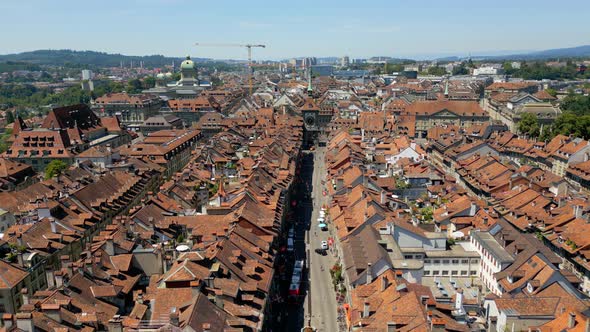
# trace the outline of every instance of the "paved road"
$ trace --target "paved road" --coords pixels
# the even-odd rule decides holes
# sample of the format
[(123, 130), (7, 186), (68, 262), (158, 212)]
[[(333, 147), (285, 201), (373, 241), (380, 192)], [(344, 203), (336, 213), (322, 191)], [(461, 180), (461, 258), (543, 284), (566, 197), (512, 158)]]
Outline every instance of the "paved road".
[[(337, 318), (337, 304), (329, 270), (335, 263), (334, 257), (329, 253), (324, 256), (315, 252), (315, 249), (320, 247), (321, 240), (327, 241), (331, 233), (319, 230), (317, 220), (320, 210), (323, 205), (328, 203), (328, 198), (323, 195), (324, 186), (320, 183), (326, 179), (326, 169), (324, 161), (325, 148), (321, 147), (314, 154), (312, 188), (310, 188), (312, 192), (313, 209), (311, 215), (311, 225), (309, 230), (306, 235), (306, 246), (310, 253), (308, 258), (309, 262), (310, 289), (305, 300), (304, 309), (306, 321), (311, 315), (311, 324), (319, 331), (325, 331), (327, 332), (338, 331)], [(310, 305), (309, 301), (311, 301), (311, 310)]]

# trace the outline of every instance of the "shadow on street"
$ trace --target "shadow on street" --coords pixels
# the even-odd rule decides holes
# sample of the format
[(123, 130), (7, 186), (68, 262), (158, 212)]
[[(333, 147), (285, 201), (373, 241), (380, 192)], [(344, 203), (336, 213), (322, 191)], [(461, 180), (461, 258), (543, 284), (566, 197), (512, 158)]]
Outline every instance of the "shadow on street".
[[(309, 290), (309, 275), (307, 267), (306, 232), (312, 225), (311, 218), (313, 207), (313, 200), (311, 195), (313, 191), (312, 182), (314, 166), (314, 154), (303, 152), (301, 155), (300, 166), (296, 175), (295, 184), (292, 200), (296, 202), (287, 220), (287, 231), (293, 227), (293, 247), (291, 251), (287, 246), (289, 233), (281, 235), (285, 246), (281, 248), (282, 254), (282, 271), (280, 271), (280, 290), (282, 305), (274, 305), (275, 311), (272, 315), (276, 318), (273, 331), (285, 331), (300, 332), (304, 324), (304, 312), (305, 298)], [(298, 295), (292, 295), (295, 291), (291, 289), (294, 263), (299, 260), (303, 260), (304, 266), (299, 284)]]

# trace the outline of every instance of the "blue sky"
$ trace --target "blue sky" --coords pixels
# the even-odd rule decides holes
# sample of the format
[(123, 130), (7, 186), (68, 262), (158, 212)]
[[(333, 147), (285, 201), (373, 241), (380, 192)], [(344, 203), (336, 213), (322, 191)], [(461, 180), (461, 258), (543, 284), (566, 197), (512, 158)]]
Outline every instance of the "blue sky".
[(204, 57), (245, 59), (247, 51), (237, 48), (197, 48), (193, 42), (236, 43), (265, 43), (269, 47), (254, 51), (254, 59), (278, 59), (299, 56), (338, 56), (365, 57), (381, 55), (400, 57), (418, 57), (452, 54), (461, 55), (520, 50), (537, 50), (590, 44), (590, 21), (583, 14), (589, 9), (586, 1), (505, 0), (485, 1), (448, 0), (444, 1), (354, 0), (314, 0), (266, 1), (256, 0), (45, 0), (0, 0), (0, 54), (50, 48), (57, 49), (95, 50), (133, 55), (160, 54), (175, 56), (190, 55)]

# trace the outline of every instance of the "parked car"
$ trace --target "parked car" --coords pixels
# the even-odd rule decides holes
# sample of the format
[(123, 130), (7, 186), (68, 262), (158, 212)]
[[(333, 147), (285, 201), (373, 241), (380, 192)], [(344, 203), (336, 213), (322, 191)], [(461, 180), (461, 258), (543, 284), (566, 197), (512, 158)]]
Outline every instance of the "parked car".
[(321, 241), (321, 243), (320, 248), (324, 250), (327, 250), (328, 248), (328, 242), (326, 241)]

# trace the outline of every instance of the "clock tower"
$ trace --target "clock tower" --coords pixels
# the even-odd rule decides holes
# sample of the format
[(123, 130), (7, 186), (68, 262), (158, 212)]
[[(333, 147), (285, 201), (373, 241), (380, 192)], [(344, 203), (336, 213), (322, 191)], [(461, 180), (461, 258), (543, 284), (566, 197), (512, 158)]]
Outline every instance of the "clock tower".
[(304, 145), (309, 146), (313, 145), (316, 140), (318, 136), (320, 131), (319, 120), (319, 114), (320, 108), (316, 104), (312, 98), (307, 98), (307, 99), (301, 109), (300, 109), (303, 117), (304, 125)]
[(312, 85), (311, 68), (308, 68), (308, 85), (307, 92), (308, 96), (304, 104), (300, 109), (304, 123), (304, 146), (309, 147), (317, 143), (321, 143), (319, 140), (320, 134), (322, 134), (326, 125), (330, 122), (332, 115), (332, 110), (322, 110), (321, 107), (316, 104), (314, 97), (314, 93)]

